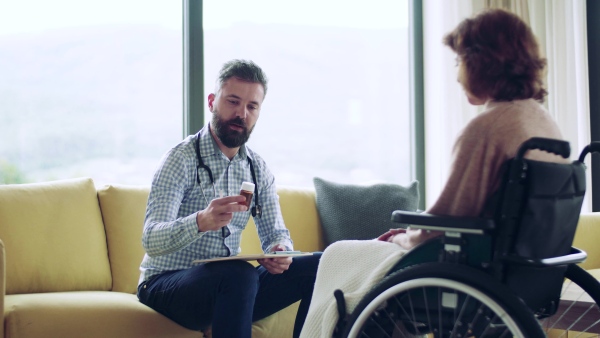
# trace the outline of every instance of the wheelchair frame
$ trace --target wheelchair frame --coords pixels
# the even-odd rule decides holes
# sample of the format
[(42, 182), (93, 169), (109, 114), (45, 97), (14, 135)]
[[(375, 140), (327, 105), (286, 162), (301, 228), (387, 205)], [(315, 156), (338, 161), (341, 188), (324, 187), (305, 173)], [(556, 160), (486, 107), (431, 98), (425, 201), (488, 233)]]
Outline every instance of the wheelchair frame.
[[(564, 245), (551, 255), (541, 252), (525, 255), (515, 249), (522, 218), (527, 191), (523, 186), (530, 161), (523, 158), (529, 149), (540, 149), (569, 158), (570, 148), (567, 142), (541, 138), (532, 138), (524, 143), (507, 168), (495, 219), (439, 216), (414, 212), (396, 211), (391, 215), (394, 222), (412, 224), (410, 228), (444, 232), (443, 236), (432, 239), (410, 250), (390, 271), (386, 277), (367, 294), (350, 315), (346, 315), (343, 294), (338, 290), (335, 294), (340, 315), (333, 337), (405, 337), (429, 335), (436, 337), (499, 337), (508, 336), (533, 338), (546, 336), (539, 321), (552, 316), (558, 309), (562, 281), (565, 277), (578, 285), (594, 299), (597, 310), (600, 303), (600, 282), (576, 265), (586, 259), (586, 253), (571, 246), (585, 190), (585, 178), (575, 178), (576, 183), (583, 192), (569, 209), (577, 209), (577, 216), (569, 218), (572, 227), (567, 249)], [(582, 151), (578, 161), (572, 163), (576, 171), (586, 171), (583, 161), (588, 153), (600, 151), (600, 142), (593, 142)], [(533, 279), (542, 284), (550, 280), (550, 288), (538, 294), (535, 284), (522, 292), (519, 285), (525, 279)], [(513, 278), (515, 270), (520, 277)], [(439, 312), (432, 315), (432, 308)]]

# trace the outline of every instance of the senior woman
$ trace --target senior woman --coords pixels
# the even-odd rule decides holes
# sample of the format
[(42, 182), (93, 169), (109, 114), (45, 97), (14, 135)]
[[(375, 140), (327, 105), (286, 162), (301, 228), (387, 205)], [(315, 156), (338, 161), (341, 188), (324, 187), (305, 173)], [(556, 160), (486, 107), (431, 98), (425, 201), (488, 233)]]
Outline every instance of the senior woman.
[[(444, 37), (443, 43), (456, 53), (458, 66), (458, 81), (462, 86), (469, 103), (483, 106), (483, 111), (469, 122), (457, 138), (453, 150), (453, 158), (449, 177), (439, 197), (426, 212), (437, 215), (462, 216), (489, 216), (493, 214), (493, 205), (487, 203), (500, 185), (503, 163), (516, 155), (519, 146), (530, 137), (563, 138), (557, 124), (542, 105), (547, 92), (544, 88), (543, 79), (546, 61), (540, 54), (538, 43), (529, 26), (516, 15), (500, 9), (491, 9), (462, 21), (456, 28)], [(406, 251), (441, 233), (409, 229), (391, 229), (374, 240), (360, 241), (339, 241), (326, 248), (321, 259), (311, 304), (301, 337), (331, 337), (337, 318), (336, 302), (333, 295), (334, 290), (341, 289), (344, 293), (348, 312), (352, 311), (361, 299), (389, 270)], [(568, 162), (561, 157), (534, 149), (525, 156), (530, 159), (553, 162)]]
[[(438, 199), (426, 212), (437, 215), (466, 216), (492, 216), (494, 206), (486, 203), (499, 187), (502, 176), (502, 165), (506, 160), (515, 156), (520, 145), (531, 137), (563, 138), (557, 124), (541, 104), (547, 93), (543, 86), (543, 73), (547, 61), (540, 56), (538, 44), (531, 30), (517, 15), (501, 10), (490, 10), (470, 19), (464, 20), (458, 27), (444, 38), (444, 43), (456, 53), (458, 65), (458, 81), (462, 86), (469, 103), (484, 106), (483, 112), (469, 122), (456, 141), (453, 152), (453, 160), (450, 175)], [(378, 238), (382, 240), (392, 242), (408, 249), (440, 233), (427, 233), (420, 230), (393, 229)], [(529, 153), (526, 157), (535, 160), (565, 163), (569, 161), (556, 155), (537, 150)]]

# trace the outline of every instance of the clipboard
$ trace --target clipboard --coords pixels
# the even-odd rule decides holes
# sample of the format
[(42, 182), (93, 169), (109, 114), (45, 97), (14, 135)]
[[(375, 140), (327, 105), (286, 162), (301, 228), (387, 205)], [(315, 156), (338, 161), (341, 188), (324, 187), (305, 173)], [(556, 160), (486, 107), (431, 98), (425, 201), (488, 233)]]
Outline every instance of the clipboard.
[(292, 253), (284, 253), (250, 254), (243, 254), (234, 256), (220, 257), (213, 258), (207, 259), (203, 259), (193, 260), (191, 264), (195, 264), (222, 261), (235, 260), (252, 261), (260, 259), (269, 258), (282, 258), (289, 257), (308, 256), (314, 254), (311, 252), (294, 252)]

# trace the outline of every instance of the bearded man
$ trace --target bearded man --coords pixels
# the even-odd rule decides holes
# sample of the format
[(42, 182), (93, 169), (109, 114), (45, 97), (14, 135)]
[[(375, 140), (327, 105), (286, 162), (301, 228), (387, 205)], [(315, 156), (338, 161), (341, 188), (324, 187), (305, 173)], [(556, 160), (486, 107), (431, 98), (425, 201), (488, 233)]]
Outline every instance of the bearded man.
[[(137, 294), (140, 301), (186, 328), (201, 331), (211, 328), (213, 337), (251, 337), (252, 322), (266, 317), (301, 299), (294, 329), (294, 337), (299, 337), (310, 303), (321, 252), (309, 256), (260, 259), (257, 267), (243, 260), (231, 260), (196, 264), (196, 260), (233, 256), (240, 254), (241, 234), (252, 214), (264, 253), (293, 250), (293, 242), (283, 220), (277, 195), (274, 177), (261, 157), (246, 145), (259, 116), (267, 90), (267, 78), (261, 68), (251, 61), (233, 60), (224, 64), (217, 78), (215, 92), (208, 95), (208, 107), (212, 113), (212, 120), (195, 135), (189, 136), (166, 153), (154, 175), (148, 200), (142, 240), (146, 252), (140, 267), (141, 272)], [(250, 207), (245, 205), (246, 198), (239, 193), (242, 182), (253, 182), (256, 186)]]

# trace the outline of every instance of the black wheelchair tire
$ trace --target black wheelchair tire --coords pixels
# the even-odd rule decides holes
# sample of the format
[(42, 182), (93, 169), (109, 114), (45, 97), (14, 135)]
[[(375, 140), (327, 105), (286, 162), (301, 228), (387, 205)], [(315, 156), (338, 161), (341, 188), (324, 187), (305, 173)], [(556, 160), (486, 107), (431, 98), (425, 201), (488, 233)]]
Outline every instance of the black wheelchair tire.
[[(530, 309), (513, 293), (495, 279), (484, 273), (468, 266), (445, 263), (426, 263), (409, 267), (395, 272), (389, 275), (373, 288), (359, 303), (350, 316), (341, 337), (361, 337), (356, 334), (356, 330), (362, 330), (362, 324), (357, 324), (357, 320), (364, 321), (365, 316), (375, 316), (371, 314), (363, 314), (364, 310), (368, 308), (367, 312), (382, 301), (380, 295), (390, 289), (397, 288), (403, 283), (417, 284), (421, 281), (438, 283), (442, 281), (449, 281), (454, 285), (477, 290), (486, 296), (487, 301), (491, 301), (493, 308), (499, 307), (511, 318), (506, 319), (513, 324), (514, 328), (511, 332), (512, 336), (526, 338), (541, 338), (545, 336), (540, 324)], [(440, 334), (434, 334), (435, 337), (444, 337), (444, 333)], [(418, 336), (421, 332), (416, 332), (412, 334)], [(441, 285), (439, 287), (446, 287)]]
[(600, 304), (600, 282), (581, 267), (574, 264), (569, 265), (565, 274), (565, 278), (567, 278), (580, 287), (597, 303), (595, 304)]
[[(585, 270), (574, 264), (570, 264), (565, 273), (565, 284), (567, 289), (572, 287), (567, 284), (573, 283), (583, 290), (595, 303), (582, 303), (586, 305), (580, 306), (566, 305), (561, 300), (561, 306), (555, 315), (542, 320), (542, 326), (544, 331), (548, 331), (556, 328), (573, 332), (588, 333), (592, 333), (597, 334), (599, 329), (597, 319), (600, 315), (600, 282)], [(585, 315), (582, 315), (583, 311)]]

